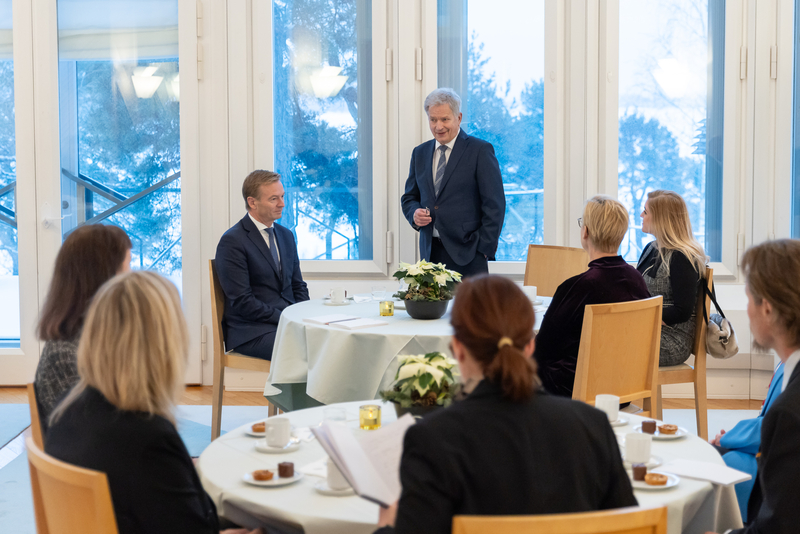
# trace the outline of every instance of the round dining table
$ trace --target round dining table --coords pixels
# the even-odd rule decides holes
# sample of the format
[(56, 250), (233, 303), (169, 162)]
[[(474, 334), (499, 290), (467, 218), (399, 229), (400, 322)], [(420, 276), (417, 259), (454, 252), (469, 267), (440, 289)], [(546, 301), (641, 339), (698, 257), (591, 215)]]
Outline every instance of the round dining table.
[[(314, 486), (324, 480), (324, 462), (326, 455), (317, 440), (302, 441), (298, 450), (281, 454), (260, 453), (255, 447), (257, 439), (246, 434), (249, 424), (225, 434), (211, 443), (200, 456), (197, 466), (204, 487), (215, 503), (220, 515), (249, 528), (267, 525), (276, 526), (287, 532), (304, 532), (308, 534), (348, 534), (371, 533), (377, 528), (378, 506), (355, 495), (345, 496), (322, 495)], [(681, 477), (678, 486), (661, 490), (633, 490), (640, 505), (645, 507), (664, 506), (668, 508), (668, 534), (703, 534), (707, 531), (719, 532), (743, 526), (733, 486), (721, 486), (705, 481)], [(666, 462), (681, 458), (723, 465), (721, 457), (712, 446), (695, 435), (669, 441), (652, 441), (652, 454)], [(296, 472), (305, 472), (303, 478), (289, 485), (277, 487), (257, 487), (243, 481), (243, 476), (255, 470), (273, 467), (284, 461), (294, 462)], [(317, 407), (284, 414), (291, 422), (297, 435), (307, 436), (309, 427), (322, 423), (326, 407)], [(375, 401), (360, 401), (335, 405), (344, 409), (347, 424), (357, 437), (366, 432), (358, 428), (358, 406)], [(614, 428), (620, 442), (644, 419), (636, 415), (620, 414), (629, 419), (629, 424)], [(382, 403), (382, 424), (387, 425), (396, 419), (391, 403)]]
[[(414, 355), (437, 351), (449, 354), (449, 345), (452, 334), (450, 323), (450, 308), (442, 318), (434, 320), (419, 320), (411, 318), (404, 309), (395, 309), (393, 316), (380, 317), (378, 301), (354, 302), (341, 306), (331, 306), (327, 300), (317, 299), (290, 305), (282, 312), (275, 338), (270, 374), (263, 393), (268, 398), (280, 393), (282, 385), (305, 384), (305, 394), (321, 404), (328, 404), (374, 398), (394, 381), (398, 366), (397, 355)], [(305, 319), (332, 314), (344, 314), (355, 317), (382, 320), (385, 325), (355, 330), (345, 330), (329, 325), (309, 324)], [(540, 297), (542, 305), (534, 307), (537, 313), (537, 331), (551, 297)], [(286, 410), (292, 409), (278, 403), (279, 407)]]

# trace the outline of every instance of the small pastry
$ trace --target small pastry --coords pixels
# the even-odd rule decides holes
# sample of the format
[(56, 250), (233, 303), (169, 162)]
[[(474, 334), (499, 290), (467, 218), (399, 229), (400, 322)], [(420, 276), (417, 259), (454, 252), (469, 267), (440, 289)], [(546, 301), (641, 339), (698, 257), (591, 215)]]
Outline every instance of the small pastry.
[(260, 422), (252, 425), (252, 428), (251, 426), (253, 432), (265, 432), (265, 422)]
[(643, 433), (654, 434), (655, 434), (656, 430), (656, 421), (652, 420), (648, 420), (643, 422), (642, 423), (641, 427)]
[(654, 473), (648, 473), (644, 476), (644, 480), (646, 484), (656, 486), (662, 486), (667, 484), (668, 478), (666, 475)]
[(673, 424), (666, 424), (659, 426), (658, 429), (661, 434), (671, 435), (676, 434), (677, 430), (678, 430), (678, 426)]
[(274, 475), (273, 471), (267, 470), (257, 470), (252, 473), (253, 479), (259, 481), (265, 481), (272, 480)]
[(632, 464), (633, 480), (638, 481), (644, 481), (647, 473), (647, 468), (645, 464), (641, 463)]
[(279, 477), (284, 478), (290, 478), (294, 476), (294, 464), (291, 462), (283, 462), (278, 464), (278, 471)]

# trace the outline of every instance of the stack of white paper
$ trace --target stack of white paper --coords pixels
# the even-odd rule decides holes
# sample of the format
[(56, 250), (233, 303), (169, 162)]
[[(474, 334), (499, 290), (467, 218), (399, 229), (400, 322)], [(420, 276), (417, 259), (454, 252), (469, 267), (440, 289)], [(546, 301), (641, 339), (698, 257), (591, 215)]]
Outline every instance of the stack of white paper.
[(678, 459), (668, 462), (656, 470), (670, 473), (689, 478), (706, 480), (716, 484), (727, 485), (734, 484), (748, 480), (753, 477), (749, 474), (723, 465), (705, 462)]
[(350, 315), (342, 314), (330, 314), (328, 315), (304, 318), (303, 321), (310, 324), (327, 325), (343, 321), (349, 321), (357, 319), (359, 317)]
[(386, 325), (389, 323), (381, 320), (369, 318), (355, 318), (357, 319), (342, 321), (338, 321), (334, 323), (330, 323), (330, 326), (348, 330), (354, 330)]
[(414, 422), (413, 417), (407, 414), (395, 422), (378, 430), (371, 431), (359, 442), (348, 427), (338, 423), (324, 422), (318, 427), (311, 428), (317, 439), (329, 456), (358, 495), (387, 508), (399, 499), (401, 491), (399, 475), (400, 461), (402, 454), (403, 439), (406, 431)]

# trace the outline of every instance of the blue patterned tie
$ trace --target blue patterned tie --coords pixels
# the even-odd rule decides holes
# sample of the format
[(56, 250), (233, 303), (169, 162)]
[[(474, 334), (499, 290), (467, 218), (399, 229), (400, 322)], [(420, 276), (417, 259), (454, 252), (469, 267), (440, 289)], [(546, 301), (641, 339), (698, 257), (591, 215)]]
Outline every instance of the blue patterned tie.
[(281, 270), (281, 266), (280, 261), (278, 255), (277, 246), (274, 233), (274, 227), (265, 228), (269, 238), (269, 244), (270, 252), (280, 275)]
[(440, 188), (442, 178), (443, 178), (447, 161), (446, 156), (446, 151), (448, 147), (445, 145), (441, 145), (439, 148), (440, 154), (435, 176), (434, 182), (435, 194), (438, 196)]

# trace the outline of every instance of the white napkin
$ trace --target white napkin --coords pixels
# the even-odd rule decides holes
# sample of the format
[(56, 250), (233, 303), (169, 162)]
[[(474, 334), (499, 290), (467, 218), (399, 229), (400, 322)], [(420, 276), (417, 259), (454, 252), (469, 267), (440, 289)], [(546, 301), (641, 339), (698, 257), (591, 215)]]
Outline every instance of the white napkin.
[(359, 295), (357, 294), (352, 296), (355, 303), (360, 303), (369, 302), (373, 300), (373, 299), (372, 295)]
[(748, 480), (752, 478), (750, 474), (722, 465), (705, 462), (678, 459), (669, 462), (657, 469), (661, 471), (689, 478), (704, 480), (717, 484), (728, 485), (734, 484)]
[(300, 427), (293, 430), (293, 435), (297, 438), (304, 442), (309, 442), (315, 439), (313, 434), (308, 427)]
[(311, 476), (315, 476), (323, 478), (327, 478), (327, 455), (318, 460), (305, 465), (305, 466), (299, 468), (300, 472)]

